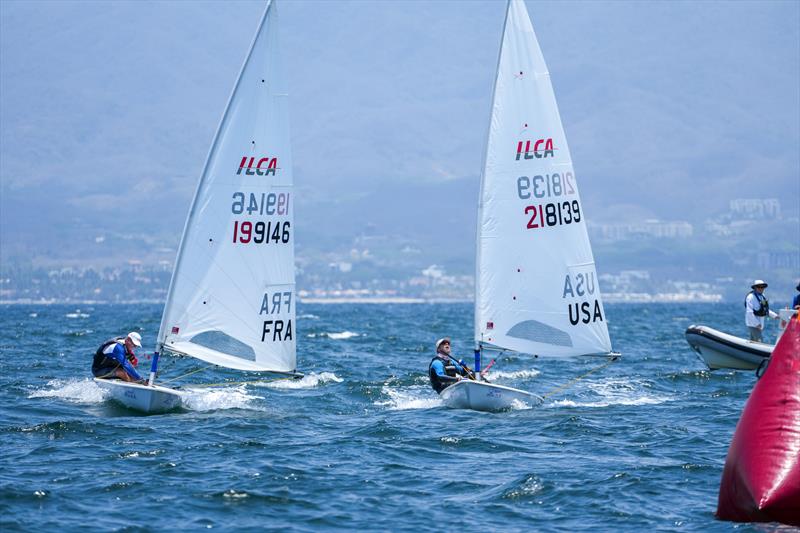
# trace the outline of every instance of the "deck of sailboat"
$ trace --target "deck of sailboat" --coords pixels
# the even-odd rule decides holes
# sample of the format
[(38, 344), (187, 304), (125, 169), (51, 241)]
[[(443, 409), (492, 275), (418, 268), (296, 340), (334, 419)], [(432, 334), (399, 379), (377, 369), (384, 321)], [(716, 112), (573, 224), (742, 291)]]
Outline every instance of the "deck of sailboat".
[(468, 409), (493, 412), (506, 410), (518, 407), (530, 407), (543, 403), (543, 398), (535, 394), (510, 387), (484, 381), (469, 380), (465, 379), (448, 387), (441, 392), (440, 396), (445, 406), (457, 409)]
[(94, 378), (94, 382), (101, 388), (109, 393), (111, 398), (131, 409), (146, 413), (161, 413), (180, 408), (183, 402), (184, 393), (174, 389), (157, 385), (149, 385), (123, 381), (115, 379), (106, 379)]

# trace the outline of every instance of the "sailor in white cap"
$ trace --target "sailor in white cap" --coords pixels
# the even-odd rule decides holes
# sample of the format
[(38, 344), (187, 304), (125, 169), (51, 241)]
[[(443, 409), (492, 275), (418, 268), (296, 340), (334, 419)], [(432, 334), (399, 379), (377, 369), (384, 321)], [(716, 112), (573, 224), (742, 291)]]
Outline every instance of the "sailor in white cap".
[(764, 280), (756, 279), (751, 286), (751, 290), (747, 295), (745, 301), (745, 320), (750, 336), (750, 340), (758, 342), (763, 342), (763, 332), (765, 324), (765, 318), (768, 316), (772, 318), (777, 319), (779, 315), (769, 309), (769, 303), (767, 297), (763, 294), (768, 285)]
[(142, 381), (143, 379), (134, 368), (138, 363), (134, 351), (135, 347), (141, 347), (141, 335), (137, 332), (131, 332), (125, 337), (119, 337), (107, 340), (96, 350), (93, 361), (92, 370), (94, 376), (100, 378), (114, 378), (126, 381)]

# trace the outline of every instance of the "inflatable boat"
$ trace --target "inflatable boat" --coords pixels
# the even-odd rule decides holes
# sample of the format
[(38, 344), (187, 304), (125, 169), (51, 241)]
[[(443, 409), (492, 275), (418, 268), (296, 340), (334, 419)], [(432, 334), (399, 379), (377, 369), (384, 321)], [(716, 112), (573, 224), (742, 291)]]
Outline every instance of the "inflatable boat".
[(771, 355), (774, 345), (747, 340), (714, 329), (707, 326), (697, 325), (690, 325), (685, 332), (686, 339), (689, 344), (697, 353), (710, 370), (722, 369), (751, 370), (758, 368), (761, 363)]

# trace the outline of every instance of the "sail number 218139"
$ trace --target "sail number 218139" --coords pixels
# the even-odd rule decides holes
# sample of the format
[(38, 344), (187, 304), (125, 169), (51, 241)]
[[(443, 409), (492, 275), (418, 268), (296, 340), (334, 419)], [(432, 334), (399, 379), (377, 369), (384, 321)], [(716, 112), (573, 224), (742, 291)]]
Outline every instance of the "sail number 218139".
[[(527, 219), (527, 229), (533, 229), (577, 223), (581, 221), (580, 205), (578, 200), (565, 198), (576, 194), (573, 172), (566, 172), (562, 174), (556, 173), (532, 176), (519, 176), (516, 181), (518, 197), (522, 200), (541, 199), (546, 203), (541, 203), (524, 206), (524, 214)], [(552, 198), (557, 201), (546, 202)]]
[(529, 218), (527, 225), (527, 229), (534, 229), (549, 226), (563, 225), (581, 222), (580, 206), (577, 200), (568, 201), (534, 205), (529, 205), (524, 208), (524, 212)]

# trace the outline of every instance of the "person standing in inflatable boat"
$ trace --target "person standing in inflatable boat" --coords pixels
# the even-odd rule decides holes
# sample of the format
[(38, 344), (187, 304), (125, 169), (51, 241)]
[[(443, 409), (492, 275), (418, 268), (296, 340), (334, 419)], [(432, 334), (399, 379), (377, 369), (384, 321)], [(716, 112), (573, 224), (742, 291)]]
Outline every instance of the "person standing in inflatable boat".
[(765, 324), (765, 318), (768, 316), (774, 319), (778, 319), (779, 315), (769, 309), (769, 302), (765, 295), (763, 294), (768, 285), (764, 280), (755, 280), (751, 287), (752, 291), (746, 295), (745, 302), (745, 319), (746, 325), (749, 331), (751, 341), (763, 342), (763, 332)]

